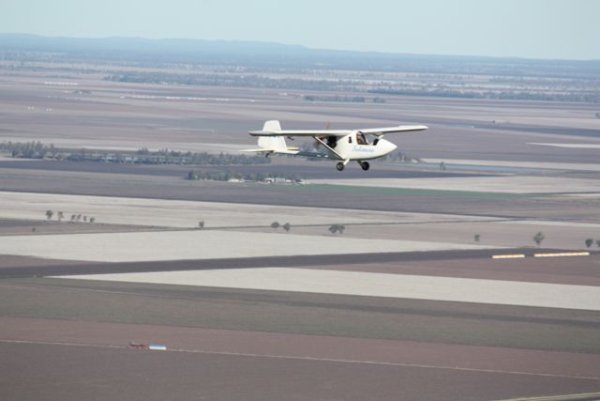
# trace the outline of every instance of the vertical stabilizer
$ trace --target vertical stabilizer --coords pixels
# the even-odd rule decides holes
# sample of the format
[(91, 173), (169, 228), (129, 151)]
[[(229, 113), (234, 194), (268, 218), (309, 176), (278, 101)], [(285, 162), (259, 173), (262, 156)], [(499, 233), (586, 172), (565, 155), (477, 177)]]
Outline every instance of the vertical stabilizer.
[(265, 122), (263, 127), (263, 131), (274, 132), (282, 131), (281, 130), (281, 126), (279, 121), (277, 120), (270, 120)]
[(282, 136), (271, 137), (263, 136), (258, 138), (258, 145), (260, 148), (275, 152), (287, 152), (288, 150), (285, 140)]

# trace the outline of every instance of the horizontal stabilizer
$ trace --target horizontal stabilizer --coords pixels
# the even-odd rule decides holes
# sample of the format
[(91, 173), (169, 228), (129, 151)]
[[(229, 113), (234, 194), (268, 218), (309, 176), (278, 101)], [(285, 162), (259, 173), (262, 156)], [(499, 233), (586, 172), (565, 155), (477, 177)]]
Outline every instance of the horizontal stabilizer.
[[(258, 139), (258, 149), (251, 149), (246, 151), (271, 154), (271, 153), (278, 154), (287, 154), (294, 155), (298, 153), (298, 148), (294, 147), (289, 149), (283, 136), (260, 136)], [(267, 132), (276, 132), (281, 131), (281, 127), (279, 121), (275, 120), (265, 122), (263, 130)]]

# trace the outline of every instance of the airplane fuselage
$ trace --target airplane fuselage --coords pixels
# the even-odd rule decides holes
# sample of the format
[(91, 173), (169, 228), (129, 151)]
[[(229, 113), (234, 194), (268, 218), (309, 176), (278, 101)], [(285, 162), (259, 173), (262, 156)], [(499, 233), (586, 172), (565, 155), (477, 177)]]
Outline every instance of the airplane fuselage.
[(364, 137), (361, 138), (360, 132), (356, 131), (346, 136), (338, 138), (336, 145), (333, 149), (345, 160), (370, 160), (382, 157), (394, 151), (398, 147), (387, 139), (379, 138), (370, 143), (368, 143)]

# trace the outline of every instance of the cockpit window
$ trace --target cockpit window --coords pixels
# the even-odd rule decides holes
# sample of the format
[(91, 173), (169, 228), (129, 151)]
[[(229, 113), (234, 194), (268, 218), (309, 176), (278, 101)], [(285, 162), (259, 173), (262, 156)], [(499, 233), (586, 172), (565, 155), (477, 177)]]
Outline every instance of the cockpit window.
[(368, 142), (365, 136), (362, 132), (358, 132), (357, 135), (357, 144), (366, 145), (368, 144)]

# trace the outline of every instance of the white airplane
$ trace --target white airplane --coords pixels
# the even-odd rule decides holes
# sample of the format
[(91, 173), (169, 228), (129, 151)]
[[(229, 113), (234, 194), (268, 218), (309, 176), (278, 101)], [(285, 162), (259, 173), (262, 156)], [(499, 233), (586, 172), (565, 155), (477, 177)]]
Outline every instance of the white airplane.
[[(249, 149), (248, 151), (263, 153), (267, 156), (274, 154), (280, 154), (310, 157), (323, 157), (339, 161), (336, 165), (337, 171), (342, 171), (349, 161), (357, 161), (363, 170), (369, 170), (370, 164), (366, 161), (382, 157), (394, 151), (398, 147), (388, 140), (382, 139), (385, 134), (421, 131), (429, 128), (424, 125), (411, 125), (377, 128), (347, 130), (282, 130), (279, 120), (271, 120), (265, 122), (262, 130), (249, 132), (250, 135), (258, 137), (258, 149)], [(285, 141), (285, 137), (291, 138), (298, 137), (311, 137), (326, 149), (327, 153), (301, 151), (298, 147), (288, 147)]]

